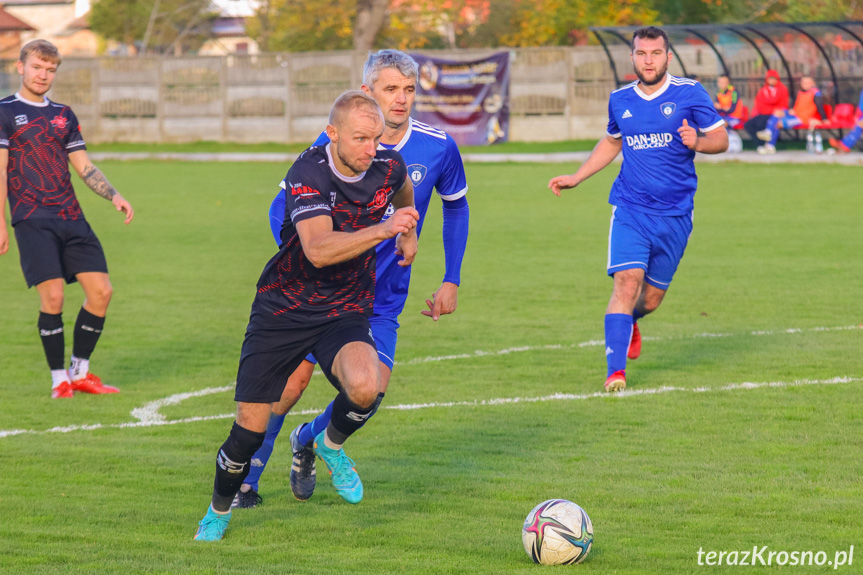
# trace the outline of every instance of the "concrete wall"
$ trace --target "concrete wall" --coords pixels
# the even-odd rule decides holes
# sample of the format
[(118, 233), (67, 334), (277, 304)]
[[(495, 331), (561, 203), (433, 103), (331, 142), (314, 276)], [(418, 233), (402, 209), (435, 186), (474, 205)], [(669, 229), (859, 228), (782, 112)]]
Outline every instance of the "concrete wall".
[[(263, 54), (239, 56), (66, 58), (61, 66), (50, 99), (72, 106), (81, 123), (88, 142), (178, 142), (204, 140), (235, 142), (307, 143), (315, 139), (323, 127), (332, 101), (344, 90), (360, 86), (365, 54), (345, 51), (337, 52)], [(607, 97), (614, 85), (606, 54), (598, 47), (559, 47), (512, 50), (510, 139), (514, 141), (549, 141), (600, 137), (605, 133)], [(0, 89), (12, 94), (20, 83), (11, 61), (0, 63)], [(452, 59), (473, 59), (494, 52), (490, 51), (434, 52), (436, 56)]]

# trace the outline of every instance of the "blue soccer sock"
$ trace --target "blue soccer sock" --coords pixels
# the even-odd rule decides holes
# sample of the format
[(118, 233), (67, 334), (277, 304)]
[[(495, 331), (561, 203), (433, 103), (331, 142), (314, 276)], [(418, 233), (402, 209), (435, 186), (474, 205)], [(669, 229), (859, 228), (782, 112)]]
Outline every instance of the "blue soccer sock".
[(307, 445), (311, 444), (316, 436), (322, 431), (326, 429), (330, 421), (333, 408), (333, 402), (331, 402), (324, 411), (309, 423), (303, 425), (298, 435), (298, 440), (301, 445)]
[(618, 371), (626, 371), (627, 352), (632, 334), (633, 316), (629, 314), (605, 314), (605, 345), (608, 370), (607, 377)]
[(776, 142), (778, 141), (779, 133), (778, 123), (780, 122), (780, 118), (774, 117), (776, 116), (771, 116), (768, 121), (765, 128), (771, 132), (771, 139), (769, 143), (775, 146)]
[(637, 307), (633, 310), (632, 319), (633, 317), (633, 322), (637, 322), (639, 319), (643, 318), (646, 314), (642, 312)]
[(854, 148), (854, 147), (860, 139), (863, 134), (863, 129), (859, 125), (855, 125), (853, 129), (843, 138), (842, 143), (850, 149)]
[(259, 480), (272, 454), (275, 441), (283, 425), (286, 415), (281, 415), (271, 414), (266, 431), (264, 442), (253, 456), (250, 465), (250, 471), (243, 484), (250, 485), (253, 490), (258, 491), (258, 487)]

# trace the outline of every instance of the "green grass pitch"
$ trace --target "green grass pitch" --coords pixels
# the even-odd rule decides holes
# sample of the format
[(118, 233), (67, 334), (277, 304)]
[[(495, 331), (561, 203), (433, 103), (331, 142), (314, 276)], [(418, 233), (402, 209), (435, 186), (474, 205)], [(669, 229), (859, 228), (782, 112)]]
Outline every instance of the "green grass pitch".
[[(0, 437), (0, 573), (247, 574), (536, 573), (519, 540), (522, 520), (537, 503), (550, 498), (568, 498), (588, 510), (595, 528), (595, 547), (584, 564), (566, 569), (585, 574), (686, 574), (727, 570), (698, 565), (697, 551), (752, 550), (835, 552), (857, 547), (855, 562), (836, 571), (859, 574), (863, 560), (863, 325), (860, 215), (863, 211), (857, 168), (813, 165), (700, 165), (694, 232), (675, 281), (660, 311), (642, 321), (643, 355), (628, 367), (629, 397), (595, 397), (605, 378), (602, 319), (612, 285), (605, 273), (609, 187), (618, 169), (612, 167), (558, 199), (545, 188), (550, 177), (575, 169), (568, 165), (468, 164), (471, 229), (457, 314), (434, 323), (419, 313), (443, 276), (439, 199), (434, 198), (414, 268), (411, 297), (402, 316), (398, 357), (384, 409), (346, 445), (366, 486), (366, 499), (355, 507), (340, 501), (321, 466), (317, 492), (307, 503), (294, 501), (287, 481), (291, 458), (286, 435), (301, 419), (290, 416), (260, 488), (265, 501), (258, 509), (236, 511), (224, 541), (211, 545), (191, 541), (212, 490), (215, 452), (229, 431), (229, 418), (195, 419), (232, 413), (232, 395), (227, 389), (171, 402), (157, 411), (170, 425), (134, 426), (133, 410), (174, 395), (231, 386), (257, 277), (274, 250), (267, 219), (268, 206), (286, 165), (102, 161), (100, 168), (136, 208), (136, 220), (127, 228), (109, 204), (77, 184), (84, 211), (105, 246), (115, 292), (103, 337), (92, 359), (93, 371), (122, 390), (120, 395), (50, 400), (50, 380), (36, 329), (38, 295), (25, 289), (14, 246), (0, 261), (0, 430), (29, 431)], [(334, 393), (323, 377), (316, 375), (296, 411), (322, 408)], [(70, 329), (83, 296), (75, 284), (67, 290), (64, 321)], [(743, 568), (746, 573), (776, 573), (775, 565)], [(826, 565), (780, 571), (834, 572)]]

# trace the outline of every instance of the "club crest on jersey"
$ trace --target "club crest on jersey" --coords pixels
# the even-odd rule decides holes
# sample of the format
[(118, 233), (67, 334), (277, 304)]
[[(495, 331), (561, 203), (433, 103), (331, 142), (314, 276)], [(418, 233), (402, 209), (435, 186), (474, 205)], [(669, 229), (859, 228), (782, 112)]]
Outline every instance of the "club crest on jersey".
[(421, 183), (427, 174), (427, 167), (420, 164), (412, 164), (407, 167), (407, 170), (413, 184), (415, 186)]
[(55, 127), (56, 129), (61, 130), (66, 127), (68, 123), (68, 119), (62, 116), (57, 116), (50, 121), (51, 125)]
[(15, 124), (19, 126), (24, 125), (28, 123), (28, 119), (26, 115), (22, 114), (23, 115), (19, 115), (15, 116)]
[(373, 209), (379, 209), (385, 207), (388, 203), (388, 199), (389, 195), (392, 191), (392, 187), (386, 187), (377, 190), (370, 206)]
[(661, 112), (666, 118), (670, 118), (674, 114), (676, 110), (676, 104), (671, 102), (667, 102), (660, 105)]

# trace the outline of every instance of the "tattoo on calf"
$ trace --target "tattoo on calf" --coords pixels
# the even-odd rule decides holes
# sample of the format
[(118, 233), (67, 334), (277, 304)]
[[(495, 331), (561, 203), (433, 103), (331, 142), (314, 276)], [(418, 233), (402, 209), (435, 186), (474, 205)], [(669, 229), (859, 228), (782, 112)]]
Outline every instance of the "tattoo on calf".
[(98, 195), (109, 200), (118, 193), (104, 176), (99, 169), (92, 165), (88, 165), (84, 170), (82, 175), (82, 179), (85, 184)]

